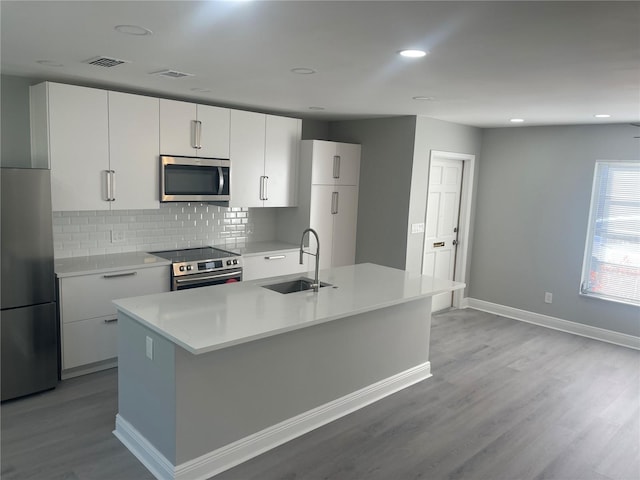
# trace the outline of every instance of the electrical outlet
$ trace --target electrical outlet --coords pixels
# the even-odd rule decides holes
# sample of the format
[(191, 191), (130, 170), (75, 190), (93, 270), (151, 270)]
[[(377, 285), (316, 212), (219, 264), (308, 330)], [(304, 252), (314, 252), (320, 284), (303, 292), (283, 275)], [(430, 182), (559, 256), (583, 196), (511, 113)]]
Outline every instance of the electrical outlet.
[(146, 336), (146, 357), (151, 360), (153, 360), (153, 340), (150, 336)]
[(111, 230), (111, 243), (121, 243), (125, 241), (126, 240), (126, 236), (125, 231), (113, 230)]
[(545, 296), (544, 299), (545, 303), (551, 304), (553, 299), (553, 294), (549, 292), (545, 292)]
[(412, 234), (423, 233), (425, 228), (425, 224), (423, 223), (415, 223), (411, 225), (411, 232)]

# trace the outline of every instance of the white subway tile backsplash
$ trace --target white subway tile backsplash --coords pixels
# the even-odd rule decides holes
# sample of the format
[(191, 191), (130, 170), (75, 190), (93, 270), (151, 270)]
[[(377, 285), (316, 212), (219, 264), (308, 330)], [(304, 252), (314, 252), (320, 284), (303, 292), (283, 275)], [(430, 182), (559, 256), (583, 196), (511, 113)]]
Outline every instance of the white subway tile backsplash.
[[(217, 245), (224, 247), (244, 246), (248, 241), (267, 241), (275, 238), (275, 210), (268, 209), (227, 208), (204, 204), (191, 204), (165, 203), (157, 210), (82, 211), (68, 212), (53, 212), (54, 249), (56, 258), (63, 258), (135, 251), (149, 251)], [(117, 244), (111, 243), (111, 230), (125, 232), (125, 240)]]

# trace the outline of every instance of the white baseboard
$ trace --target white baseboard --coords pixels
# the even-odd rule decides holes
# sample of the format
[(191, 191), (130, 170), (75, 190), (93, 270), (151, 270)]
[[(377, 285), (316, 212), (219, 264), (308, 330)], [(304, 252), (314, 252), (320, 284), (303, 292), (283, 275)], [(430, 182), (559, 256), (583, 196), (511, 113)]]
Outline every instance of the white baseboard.
[(115, 435), (149, 470), (159, 480), (205, 480), (278, 446), (407, 387), (431, 377), (430, 362), (422, 364), (296, 416), (187, 462), (174, 466), (130, 424), (117, 414)]
[(113, 433), (142, 464), (159, 480), (169, 480), (175, 478), (175, 466), (161, 453), (141, 434), (128, 422), (118, 414), (116, 416), (116, 427)]
[(472, 298), (466, 297), (462, 303), (466, 306), (464, 308), (470, 308), (533, 324), (602, 341), (634, 349), (640, 350), (640, 337), (625, 334), (545, 315), (519, 309)]

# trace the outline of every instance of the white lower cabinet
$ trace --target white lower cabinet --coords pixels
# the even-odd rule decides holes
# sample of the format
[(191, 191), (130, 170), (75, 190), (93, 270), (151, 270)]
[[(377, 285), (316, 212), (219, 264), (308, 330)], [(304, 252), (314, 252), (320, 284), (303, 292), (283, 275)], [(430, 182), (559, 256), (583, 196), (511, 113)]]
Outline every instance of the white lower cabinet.
[(62, 348), (62, 364), (63, 378), (113, 366), (113, 362), (105, 362), (117, 358), (117, 315), (112, 300), (116, 299), (169, 291), (169, 266), (156, 266), (158, 267), (135, 268), (119, 271), (59, 278), (59, 293)]
[(117, 356), (117, 323), (115, 319), (95, 318), (68, 323), (63, 326), (63, 369), (65, 370), (110, 359)]
[(251, 280), (304, 272), (308, 272), (308, 255), (304, 255), (303, 262), (300, 266), (299, 259), (299, 250), (271, 252), (266, 254), (260, 254), (248, 256), (243, 255), (243, 280), (247, 281)]

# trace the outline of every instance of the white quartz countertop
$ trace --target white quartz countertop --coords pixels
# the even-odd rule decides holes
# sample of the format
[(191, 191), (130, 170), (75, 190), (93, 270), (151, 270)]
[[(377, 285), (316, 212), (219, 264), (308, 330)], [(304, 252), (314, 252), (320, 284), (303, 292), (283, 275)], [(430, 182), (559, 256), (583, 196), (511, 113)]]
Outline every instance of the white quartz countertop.
[(123, 253), (55, 259), (54, 264), (54, 269), (57, 276), (61, 278), (75, 276), (101, 273), (166, 265), (170, 265), (171, 261), (143, 252), (129, 252)]
[(463, 288), (465, 284), (412, 273), (368, 263), (329, 269), (320, 271), (319, 279), (332, 285), (320, 289), (318, 293), (310, 291), (282, 294), (261, 287), (296, 278), (300, 274), (214, 286), (115, 300), (118, 309), (193, 354), (200, 354), (386, 307)]
[(298, 250), (300, 246), (280, 241), (263, 241), (261, 242), (256, 242), (248, 243), (244, 246), (231, 248), (221, 247), (226, 249), (245, 256), (259, 255), (273, 253), (283, 251)]

